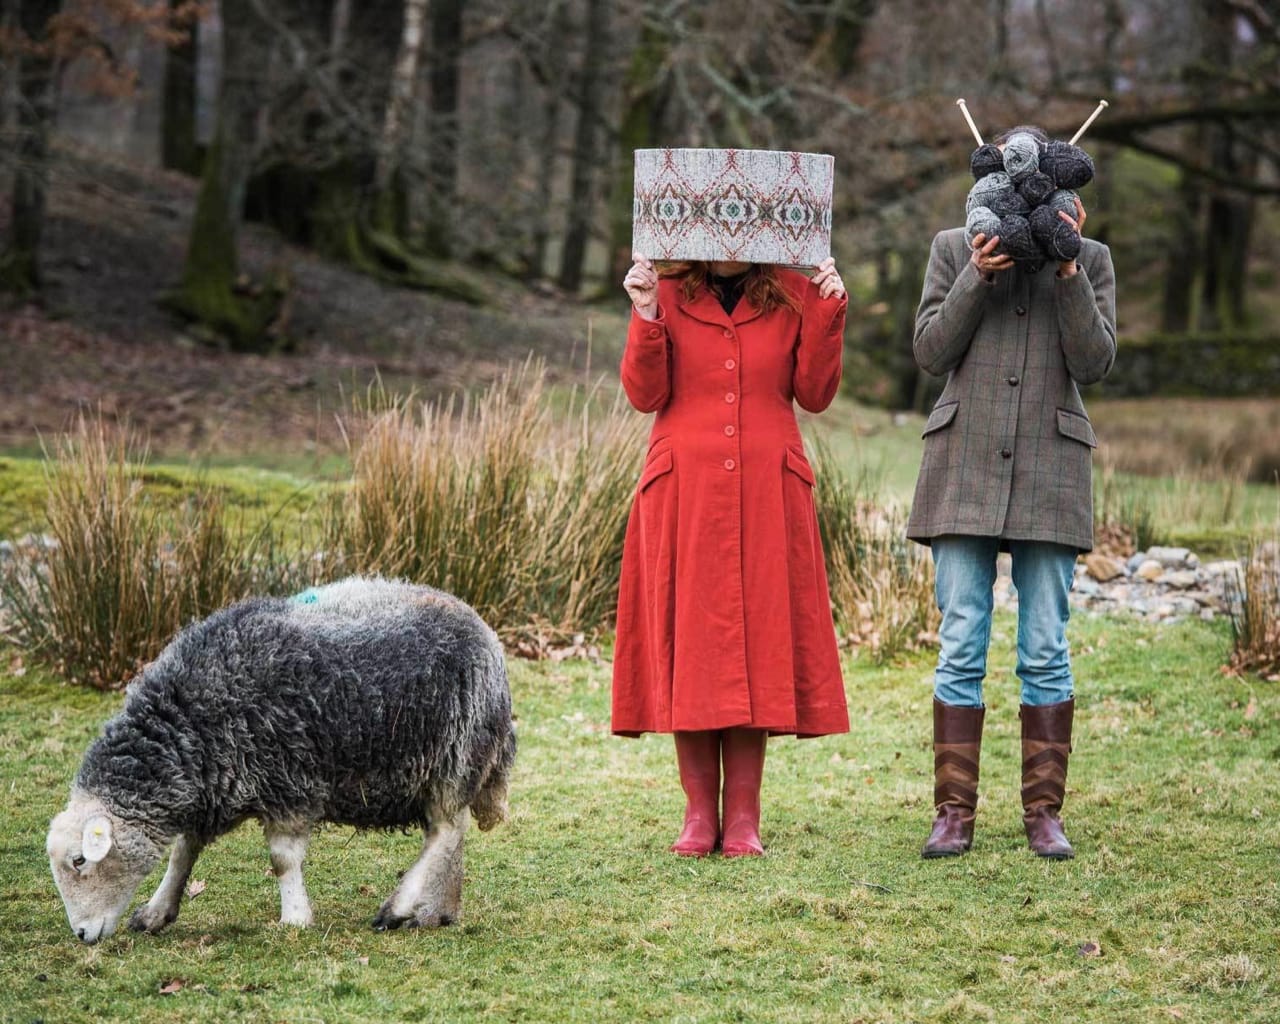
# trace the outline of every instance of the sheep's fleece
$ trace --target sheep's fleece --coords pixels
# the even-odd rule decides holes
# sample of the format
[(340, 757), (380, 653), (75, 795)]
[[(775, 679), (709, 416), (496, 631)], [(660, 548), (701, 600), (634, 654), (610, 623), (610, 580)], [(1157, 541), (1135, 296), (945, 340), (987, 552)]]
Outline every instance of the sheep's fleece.
[(324, 821), (365, 828), (423, 827), (426, 836), (422, 853), (378, 911), (373, 927), (436, 926), (458, 920), (461, 908), (463, 838), (471, 811), (486, 830), (505, 818), (508, 775), (515, 757), (515, 738), (503, 651), (496, 636), (467, 604), (438, 590), (375, 578), (352, 578), (287, 599), (248, 599), (187, 628), (130, 685), (124, 707), (90, 747), (72, 788), (67, 809), (51, 823), (46, 851), (74, 933), (89, 944), (112, 934), (138, 887), (172, 843), (168, 868), (153, 898), (129, 919), (133, 930), (157, 932), (175, 918), (194, 861), (204, 846), (250, 817), (261, 820), (281, 889), (282, 923), (305, 926), (313, 919), (300, 871), (312, 823)]

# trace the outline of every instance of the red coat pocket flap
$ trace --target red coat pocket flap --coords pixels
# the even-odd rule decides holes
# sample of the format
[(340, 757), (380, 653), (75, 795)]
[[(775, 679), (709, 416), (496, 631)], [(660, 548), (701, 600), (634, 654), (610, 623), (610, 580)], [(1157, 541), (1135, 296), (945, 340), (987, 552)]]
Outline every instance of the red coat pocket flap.
[(1059, 433), (1064, 436), (1080, 442), (1092, 448), (1097, 448), (1097, 441), (1096, 436), (1089, 420), (1084, 416), (1069, 410), (1057, 408), (1057, 424)]
[(949, 402), (938, 406), (931, 411), (921, 436), (927, 436), (949, 425), (954, 419), (957, 413), (959, 402)]
[(673, 470), (673, 457), (672, 452), (669, 448), (661, 451), (650, 457), (643, 470), (638, 486), (638, 491), (644, 491), (655, 479)]
[(789, 448), (786, 451), (786, 467), (811, 486), (815, 486), (816, 480), (812, 469), (806, 458), (801, 453)]

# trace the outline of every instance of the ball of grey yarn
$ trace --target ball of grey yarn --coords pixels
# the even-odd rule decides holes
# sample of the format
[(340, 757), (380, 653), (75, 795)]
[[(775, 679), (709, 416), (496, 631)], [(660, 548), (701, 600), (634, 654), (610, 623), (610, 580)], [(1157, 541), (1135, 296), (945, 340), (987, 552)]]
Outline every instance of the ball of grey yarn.
[(1050, 141), (1040, 159), (1040, 170), (1050, 176), (1059, 189), (1078, 189), (1092, 180), (1095, 170), (1092, 159), (1083, 149), (1062, 141)]
[(1030, 212), (1031, 206), (1016, 189), (996, 194), (990, 199), (988, 205), (997, 216), (1003, 217), (1011, 215), (1016, 215), (1024, 217)]
[(975, 182), (970, 190), (966, 203), (966, 213), (978, 206), (984, 206), (994, 209), (992, 202), (1002, 196), (1009, 195), (1016, 195), (1013, 184), (1007, 174), (1001, 171), (989, 174)]
[(1015, 262), (1020, 263), (1036, 259), (1042, 254), (1032, 234), (1030, 223), (1026, 217), (1015, 215), (1004, 216), (1001, 220), (999, 232), (1000, 242), (996, 252), (1009, 255)]
[(1010, 179), (1016, 183), (1039, 170), (1040, 153), (1039, 144), (1035, 137), (1025, 132), (1016, 132), (1005, 142), (1003, 153), (1003, 166)]
[(1018, 190), (1020, 194), (1032, 208), (1041, 204), (1055, 189), (1054, 181), (1047, 175), (1038, 171), (1022, 179), (1018, 186)]
[(970, 166), (974, 179), (978, 180), (993, 173), (1004, 171), (1004, 157), (997, 146), (988, 142), (982, 145), (971, 154)]
[(969, 212), (965, 226), (966, 240), (971, 247), (975, 237), (981, 233), (988, 240), (999, 232), (1001, 220), (989, 207), (979, 206)]
[(1082, 245), (1080, 233), (1061, 218), (1058, 211), (1047, 205), (1042, 205), (1033, 210), (1029, 219), (1030, 228), (1036, 244), (1048, 259), (1058, 263), (1077, 258)]
[(1075, 192), (1067, 189), (1060, 189), (1053, 192), (1045, 199), (1043, 204), (1057, 211), (1065, 212), (1074, 219), (1077, 215), (1076, 201), (1080, 198)]

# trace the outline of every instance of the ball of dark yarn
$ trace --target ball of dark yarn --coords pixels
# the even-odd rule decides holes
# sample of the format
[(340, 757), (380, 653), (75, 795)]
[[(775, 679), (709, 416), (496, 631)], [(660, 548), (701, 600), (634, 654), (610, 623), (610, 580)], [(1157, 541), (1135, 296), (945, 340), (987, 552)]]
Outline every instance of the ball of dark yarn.
[(1025, 132), (1016, 132), (1005, 141), (1003, 153), (1003, 166), (1005, 171), (1015, 183), (1038, 171), (1040, 155), (1039, 144), (1035, 137)]
[(998, 193), (991, 198), (988, 203), (989, 208), (998, 216), (1003, 217), (1014, 215), (1025, 217), (1030, 212), (1031, 206), (1027, 201), (1018, 191), (1011, 189), (1010, 191)]
[(1018, 191), (1032, 209), (1040, 204), (1056, 189), (1053, 180), (1047, 175), (1042, 172), (1035, 172), (1022, 180), (1018, 185)]
[(1058, 211), (1047, 205), (1042, 205), (1033, 210), (1029, 219), (1030, 228), (1035, 242), (1046, 258), (1059, 263), (1076, 258), (1079, 254), (1082, 244), (1080, 233), (1061, 218)]
[(965, 227), (966, 239), (971, 247), (975, 237), (981, 233), (988, 240), (999, 232), (1001, 220), (989, 207), (978, 206), (969, 211)]
[(994, 209), (993, 202), (1003, 196), (1015, 196), (1016, 192), (1012, 182), (1006, 173), (999, 171), (987, 175), (975, 182), (970, 190), (966, 203), (966, 214), (977, 206), (984, 206)]
[(1004, 170), (1004, 157), (998, 147), (993, 144), (988, 143), (982, 145), (971, 154), (970, 166), (974, 179), (978, 180), (990, 174)]
[(1044, 205), (1058, 211), (1065, 212), (1074, 219), (1077, 217), (1076, 201), (1079, 197), (1075, 192), (1067, 189), (1060, 189), (1051, 193), (1044, 201)]
[(1050, 141), (1040, 159), (1040, 170), (1052, 178), (1059, 189), (1077, 189), (1091, 181), (1095, 171), (1092, 159), (1083, 149), (1061, 141)]
[(1031, 231), (1030, 223), (1026, 217), (1014, 214), (1006, 216), (1001, 219), (999, 234), (1001, 240), (996, 252), (1008, 255), (1017, 262), (1021, 263), (1039, 258), (1041, 254)]

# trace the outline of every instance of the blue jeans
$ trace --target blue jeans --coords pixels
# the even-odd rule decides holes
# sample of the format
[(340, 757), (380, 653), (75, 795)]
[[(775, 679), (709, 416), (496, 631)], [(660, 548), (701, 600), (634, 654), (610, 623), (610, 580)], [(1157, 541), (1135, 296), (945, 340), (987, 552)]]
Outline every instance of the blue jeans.
[[(935, 697), (945, 705), (983, 707), (983, 687), (991, 628), (999, 541), (998, 537), (946, 536), (933, 539), (931, 544), (936, 570), (936, 599), (943, 618), (940, 630), (941, 648), (935, 676)], [(1018, 596), (1017, 668), (1023, 705), (1047, 705), (1071, 699), (1073, 687), (1065, 630), (1069, 615), (1068, 595), (1072, 586), (1077, 550), (1071, 547), (1047, 542), (1011, 541), (1012, 577)]]

